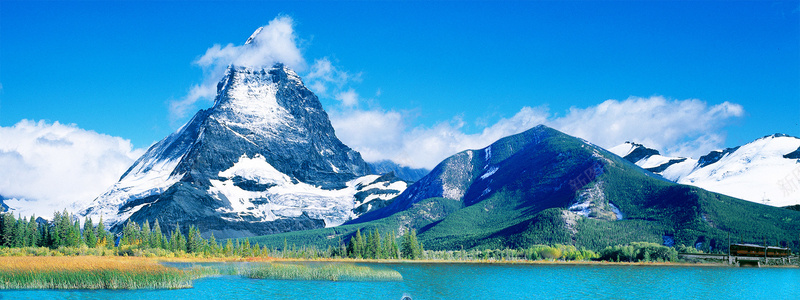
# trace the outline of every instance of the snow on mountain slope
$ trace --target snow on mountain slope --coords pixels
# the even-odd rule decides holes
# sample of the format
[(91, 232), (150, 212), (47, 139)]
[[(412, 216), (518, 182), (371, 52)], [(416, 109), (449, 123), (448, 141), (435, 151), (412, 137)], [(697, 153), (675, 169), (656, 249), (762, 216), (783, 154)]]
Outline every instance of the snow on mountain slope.
[(644, 152), (656, 151), (630, 142), (608, 149), (613, 153), (625, 158), (643, 168), (659, 174), (665, 178), (679, 183), (693, 185), (712, 191), (754, 202), (777, 206), (786, 206), (800, 203), (800, 159), (794, 157), (790, 154), (800, 149), (800, 138), (778, 134), (764, 137), (742, 146), (712, 152), (698, 159), (666, 157), (656, 154), (641, 156), (632, 155), (635, 151)]
[[(227, 204), (217, 209), (225, 215), (235, 215), (237, 219), (229, 219), (233, 221), (258, 220), (273, 221), (282, 217), (298, 217), (305, 212), (313, 219), (324, 219), (326, 227), (336, 226), (356, 217), (355, 210), (357, 206), (368, 205), (370, 201), (377, 199), (388, 200), (406, 188), (406, 183), (401, 181), (384, 184), (378, 180), (380, 175), (366, 175), (347, 182), (345, 189), (327, 190), (301, 182), (294, 181), (287, 175), (277, 170), (260, 155), (251, 158), (244, 156), (229, 169), (219, 173), (220, 180), (211, 180), (210, 193)], [(354, 200), (356, 193), (369, 190), (393, 191), (384, 195), (371, 195), (357, 204)]]

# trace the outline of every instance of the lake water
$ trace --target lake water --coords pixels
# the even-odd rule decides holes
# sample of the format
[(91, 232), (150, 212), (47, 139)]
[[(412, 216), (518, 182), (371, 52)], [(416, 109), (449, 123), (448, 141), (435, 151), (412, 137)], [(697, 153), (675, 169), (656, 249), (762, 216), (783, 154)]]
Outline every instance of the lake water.
[(348, 282), (272, 280), (250, 279), (234, 276), (223, 276), (200, 279), (194, 282), (194, 288), (177, 290), (94, 291), (90, 290), (68, 291), (0, 291), (0, 299), (112, 299), (116, 300), (241, 299), (399, 299), (406, 295), (415, 300), (420, 299), (693, 299), (800, 299), (800, 268), (744, 268), (722, 267), (557, 265), (487, 264), (407, 264), (361, 264), (374, 267), (394, 269), (403, 275), (403, 282)]

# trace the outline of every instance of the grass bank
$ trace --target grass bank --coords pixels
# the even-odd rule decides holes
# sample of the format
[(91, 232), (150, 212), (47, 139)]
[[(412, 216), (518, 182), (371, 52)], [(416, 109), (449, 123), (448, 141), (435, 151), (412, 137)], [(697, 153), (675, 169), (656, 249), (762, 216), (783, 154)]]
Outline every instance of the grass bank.
[(187, 288), (192, 287), (192, 280), (204, 275), (201, 269), (181, 270), (164, 266), (155, 260), (140, 258), (92, 256), (32, 257), (18, 256), (20, 257), (0, 257), (0, 289), (164, 289)]
[[(15, 256), (11, 257), (0, 257), (0, 290), (17, 289), (166, 289), (191, 288), (193, 280), (207, 276), (222, 275), (242, 276), (255, 279), (300, 280), (345, 281), (395, 281), (402, 280), (400, 273), (388, 268), (376, 268), (344, 262), (326, 263), (304, 263), (296, 261), (277, 262), (273, 261), (250, 261), (238, 259), (166, 259), (170, 261), (189, 263), (187, 268), (179, 268), (166, 266), (160, 262), (164, 259), (152, 258), (104, 256)], [(218, 263), (202, 266), (198, 263)], [(237, 265), (230, 262), (242, 262)]]
[(360, 266), (349, 263), (335, 263), (316, 265), (289, 263), (254, 263), (243, 267), (239, 270), (239, 274), (248, 278), (259, 279), (298, 280), (350, 281), (402, 281), (402, 277), (400, 273), (394, 270), (386, 268), (373, 268), (365, 266)]

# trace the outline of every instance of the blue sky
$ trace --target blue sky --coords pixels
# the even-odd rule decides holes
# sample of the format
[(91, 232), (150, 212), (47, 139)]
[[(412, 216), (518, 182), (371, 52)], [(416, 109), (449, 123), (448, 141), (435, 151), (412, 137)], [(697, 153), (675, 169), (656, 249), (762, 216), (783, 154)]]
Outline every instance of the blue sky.
[[(255, 29), (274, 21), (289, 26), (292, 36), (287, 42), (299, 50), (300, 59), (294, 66), (321, 99), (341, 139), (370, 160), (391, 159), (416, 167), (427, 167), (460, 150), (483, 147), (498, 138), (543, 123), (608, 148), (630, 139), (674, 155), (697, 156), (716, 148), (735, 146), (778, 132), (800, 137), (800, 17), (798, 1), (674, 2), (645, 1), (513, 2), (377, 2), (119, 1), (1, 1), (0, 6), (0, 155), (0, 165), (11, 171), (9, 160), (20, 170), (52, 170), (51, 162), (32, 162), (42, 157), (75, 162), (69, 177), (80, 177), (99, 168), (82, 160), (110, 160), (108, 176), (83, 180), (107, 187), (148, 146), (172, 133), (197, 110), (212, 105), (210, 98), (186, 101), (193, 87), (216, 83), (214, 66), (198, 63), (211, 47), (240, 46)], [(85, 148), (106, 145), (97, 157), (60, 155), (37, 145), (67, 135), (67, 131), (75, 134), (68, 143), (74, 153), (86, 153)], [(0, 178), (0, 194), (25, 194), (3, 188), (20, 185), (9, 178)], [(183, 114), (173, 108), (182, 101), (189, 105)]]
[(586, 107), (607, 100), (660, 95), (673, 99), (697, 98), (713, 105), (725, 101), (741, 104), (747, 113), (727, 130), (729, 146), (779, 131), (800, 136), (800, 74), (797, 2), (567, 2), (446, 2), (430, 3), (220, 2), (24, 2), (4, 1), (2, 7), (0, 125), (9, 126), (23, 119), (58, 121), (132, 140), (136, 147), (144, 147), (164, 137), (183, 122), (169, 120), (168, 101), (183, 97), (189, 87), (200, 80), (203, 71), (191, 62), (213, 44), (241, 44), (252, 31), (281, 14), (292, 16), (305, 58), (329, 57), (342, 69), (363, 75), (353, 88), (383, 108), (416, 111), (414, 124), (431, 125), (458, 115), (466, 121), (466, 131), (478, 131), (483, 124), (513, 115), (523, 106), (547, 105), (552, 113), (563, 114), (570, 107)]

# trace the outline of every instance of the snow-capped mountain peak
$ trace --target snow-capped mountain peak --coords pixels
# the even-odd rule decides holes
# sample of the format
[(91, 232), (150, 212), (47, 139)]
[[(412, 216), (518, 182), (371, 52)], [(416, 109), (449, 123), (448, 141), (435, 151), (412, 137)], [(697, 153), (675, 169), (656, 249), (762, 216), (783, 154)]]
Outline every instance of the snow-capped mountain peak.
[(755, 202), (776, 206), (786, 206), (800, 203), (800, 190), (791, 187), (800, 186), (800, 148), (800, 138), (781, 134), (775, 134), (760, 138), (741, 146), (713, 151), (697, 159), (664, 157), (657, 154), (645, 156), (632, 155), (637, 147), (645, 147), (634, 143), (625, 143), (610, 149), (610, 151), (652, 172), (660, 174), (665, 178), (683, 184), (694, 185), (712, 191)]
[(253, 68), (230, 65), (219, 83), (215, 103), (211, 108), (199, 111), (191, 120), (177, 131), (151, 147), (122, 177), (116, 184), (81, 213), (93, 217), (101, 217), (117, 230), (127, 219), (138, 222), (159, 220), (165, 231), (178, 224), (196, 226), (206, 235), (213, 233), (218, 237), (234, 237), (256, 235), (337, 225), (385, 203), (405, 189), (406, 183), (396, 178), (381, 177), (386, 184), (378, 186), (374, 184), (379, 179), (359, 154), (339, 141), (324, 109), (316, 96), (306, 88), (298, 75), (285, 65), (278, 63), (269, 68)]

